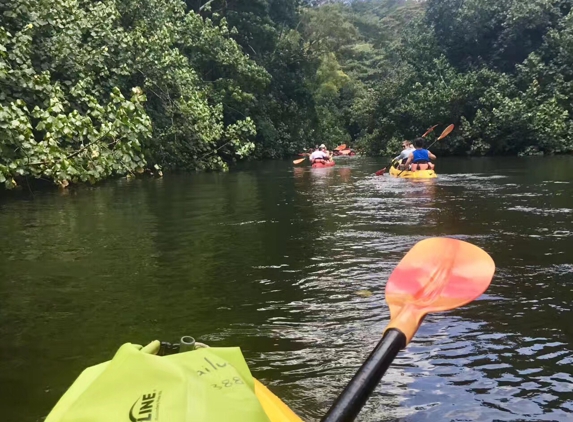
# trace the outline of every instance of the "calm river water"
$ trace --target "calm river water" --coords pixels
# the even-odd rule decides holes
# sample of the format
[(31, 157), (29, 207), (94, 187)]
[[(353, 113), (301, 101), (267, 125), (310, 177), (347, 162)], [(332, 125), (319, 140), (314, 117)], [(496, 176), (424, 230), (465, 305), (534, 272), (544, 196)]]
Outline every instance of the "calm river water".
[[(390, 315), (384, 300), (385, 281), (399, 260), (418, 241), (429, 236), (451, 236), (472, 242), (490, 252), (498, 268), (487, 294), (460, 310), (429, 316), (408, 348), (402, 351), (358, 418), (362, 421), (562, 421), (573, 419), (573, 157), (546, 158), (466, 159), (439, 160), (437, 180), (419, 182), (372, 176), (387, 160), (343, 158), (331, 169), (294, 168), (289, 161), (250, 164), (229, 173), (168, 176), (160, 180), (116, 181), (93, 187), (0, 197), (0, 406), (3, 421), (40, 422), (84, 367), (109, 359), (123, 342), (145, 343), (154, 339), (176, 341), (185, 333), (213, 346), (240, 345), (253, 372), (306, 421), (317, 421), (378, 340)], [(361, 289), (373, 292), (368, 298), (356, 293)]]

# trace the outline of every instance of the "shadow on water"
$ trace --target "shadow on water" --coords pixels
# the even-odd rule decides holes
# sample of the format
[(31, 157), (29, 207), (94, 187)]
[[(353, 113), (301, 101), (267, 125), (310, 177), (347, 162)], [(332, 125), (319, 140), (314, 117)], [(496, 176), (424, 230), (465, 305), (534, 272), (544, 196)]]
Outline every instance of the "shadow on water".
[[(571, 420), (573, 411), (572, 384), (573, 330), (568, 321), (572, 303), (573, 263), (573, 157), (518, 159), (445, 159), (438, 164), (439, 179), (418, 182), (372, 175), (388, 161), (353, 157), (339, 160), (334, 168), (293, 167), (289, 162), (250, 163), (229, 173), (168, 176), (160, 180), (117, 181), (95, 188), (80, 188), (66, 192), (37, 192), (33, 198), (0, 198), (0, 337), (0, 387), (12, 393), (0, 396), (4, 419), (31, 422), (40, 421), (84, 367), (110, 358), (123, 342), (143, 343), (156, 338), (172, 341), (187, 333), (216, 346), (240, 345), (255, 376), (261, 379), (306, 420), (318, 420), (375, 344), (390, 316), (384, 302), (384, 283), (397, 263), (416, 241), (431, 236), (453, 236), (482, 246), (495, 260), (498, 268), (491, 289), (476, 302), (453, 312), (428, 316), (413, 342), (401, 353), (359, 417), (360, 421), (551, 421)], [(373, 292), (368, 298), (357, 294), (361, 289)]]

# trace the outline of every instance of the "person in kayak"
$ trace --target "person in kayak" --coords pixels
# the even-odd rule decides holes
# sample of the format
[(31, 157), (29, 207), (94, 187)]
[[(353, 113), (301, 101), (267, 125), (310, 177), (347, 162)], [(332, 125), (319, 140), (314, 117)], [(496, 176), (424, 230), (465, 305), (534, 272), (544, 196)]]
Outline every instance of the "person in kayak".
[(319, 148), (312, 153), (309, 158), (312, 164), (316, 163), (314, 162), (319, 162), (324, 163), (330, 160), (330, 156), (329, 155), (326, 151), (326, 146), (322, 143)]
[(394, 159), (396, 163), (395, 167), (396, 167), (403, 170), (405, 168), (405, 164), (407, 160), (410, 155), (415, 149), (410, 141), (406, 140), (405, 139), (402, 145), (403, 149), (401, 153)]
[[(436, 156), (426, 149), (424, 149), (424, 138), (418, 138), (414, 140), (414, 145), (415, 149), (410, 153), (408, 158), (405, 164), (405, 167), (413, 171), (418, 170), (433, 169), (434, 167), (430, 160), (435, 160)], [(409, 166), (412, 164), (411, 168)]]

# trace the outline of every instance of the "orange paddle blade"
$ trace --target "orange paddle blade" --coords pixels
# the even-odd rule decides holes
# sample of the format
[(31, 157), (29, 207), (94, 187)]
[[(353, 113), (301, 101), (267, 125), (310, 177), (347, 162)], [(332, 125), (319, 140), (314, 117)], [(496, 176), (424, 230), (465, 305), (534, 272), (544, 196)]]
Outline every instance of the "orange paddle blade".
[(346, 144), (342, 144), (335, 148), (335, 150), (340, 151), (345, 150), (346, 148)]
[(437, 140), (440, 140), (444, 138), (452, 132), (454, 128), (454, 125), (452, 124), (450, 124), (442, 133), (438, 138)]
[(342, 150), (340, 151), (341, 155), (349, 155), (351, 152), (351, 150), (349, 149), (345, 150)]
[(293, 163), (294, 164), (296, 165), (302, 163), (306, 158), (305, 156), (305, 158), (294, 160)]
[(408, 343), (412, 339), (426, 313), (449, 310), (465, 305), (480, 296), (489, 286), (495, 271), (495, 264), (491, 257), (479, 247), (463, 241), (449, 238), (428, 238), (417, 243), (400, 262), (391, 275), (386, 286), (386, 300), (390, 306), (391, 320), (387, 329), (394, 328), (404, 332)]
[(425, 137), (435, 129), (438, 125), (435, 125), (431, 127), (421, 136), (424, 137)]

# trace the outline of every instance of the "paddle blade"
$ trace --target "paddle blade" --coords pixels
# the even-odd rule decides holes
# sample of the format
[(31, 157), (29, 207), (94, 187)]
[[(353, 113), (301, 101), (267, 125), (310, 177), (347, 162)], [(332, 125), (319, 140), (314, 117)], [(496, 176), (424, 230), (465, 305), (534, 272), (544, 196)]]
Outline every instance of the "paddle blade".
[(384, 174), (386, 170), (386, 168), (384, 168), (380, 170), (375, 173), (376, 176), (380, 176), (384, 175)]
[(346, 148), (346, 144), (342, 144), (335, 148), (335, 150), (340, 151), (345, 150)]
[(345, 149), (347, 150), (342, 150), (340, 151), (341, 155), (348, 155), (352, 152), (351, 151), (350, 149)]
[(438, 125), (435, 125), (431, 127), (421, 136), (424, 137), (425, 137), (435, 129)]
[(295, 165), (302, 163), (304, 160), (305, 162), (306, 156), (305, 158), (294, 160), (293, 163)]
[(417, 330), (426, 313), (450, 310), (465, 305), (480, 296), (489, 286), (495, 271), (495, 264), (491, 257), (479, 247), (463, 241), (449, 238), (431, 238), (418, 242), (400, 262), (391, 275), (386, 286), (386, 300), (390, 306), (391, 320), (387, 329), (394, 328), (403, 332), (409, 342)]
[(437, 140), (440, 140), (444, 138), (450, 134), (453, 130), (454, 129), (454, 125), (452, 124), (450, 124), (442, 133), (438, 138)]

